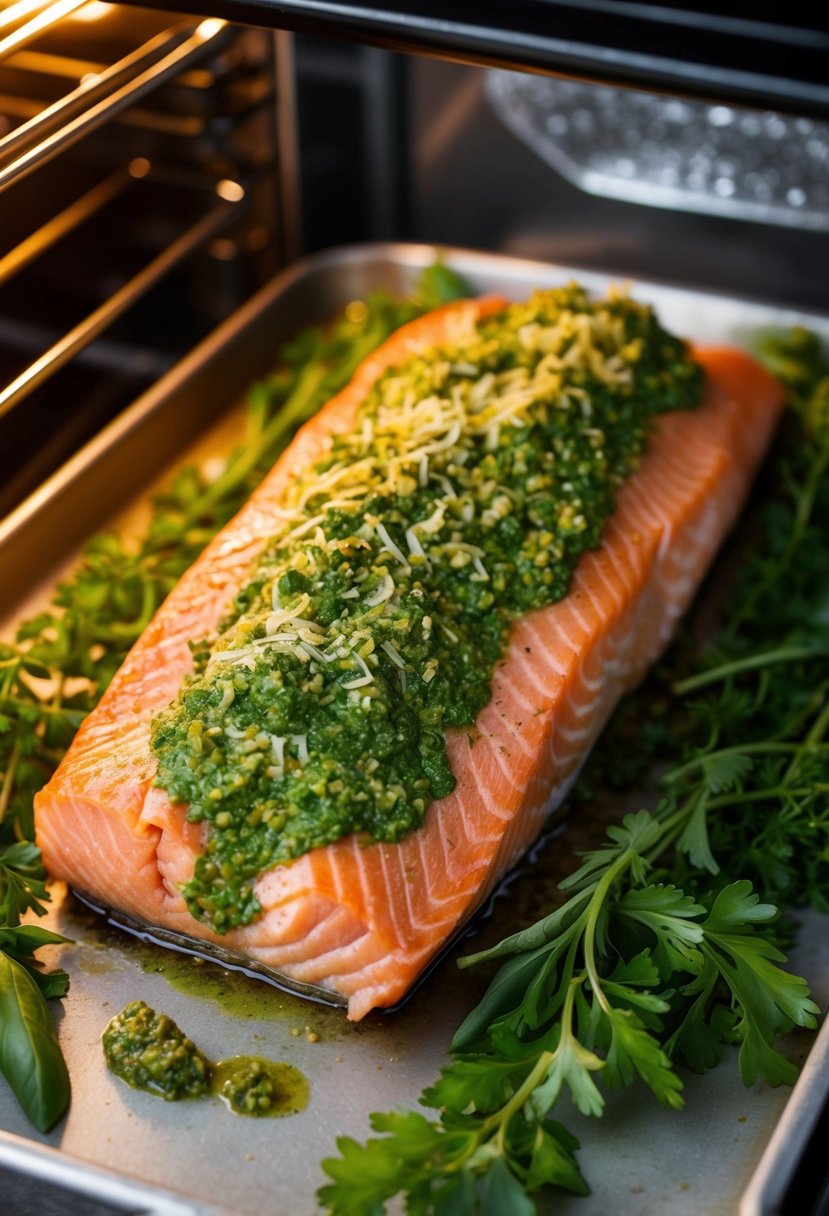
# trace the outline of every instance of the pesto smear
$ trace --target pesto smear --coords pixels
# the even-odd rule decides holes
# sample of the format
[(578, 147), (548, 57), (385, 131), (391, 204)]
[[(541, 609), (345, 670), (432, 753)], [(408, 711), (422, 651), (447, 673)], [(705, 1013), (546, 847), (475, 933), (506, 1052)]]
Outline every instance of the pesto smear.
[(110, 1070), (133, 1088), (143, 1090), (169, 1101), (197, 1098), (212, 1094), (220, 1097), (232, 1112), (249, 1117), (281, 1117), (297, 1113), (308, 1104), (309, 1088), (305, 1075), (291, 1065), (253, 1056), (240, 1056), (212, 1064), (168, 1015), (157, 1013), (142, 1000), (131, 1002), (109, 1022), (101, 1037), (105, 1059)]
[(287, 1063), (277, 1063), (260, 1057), (240, 1056), (221, 1062), (213, 1067), (212, 1092), (218, 1095), (233, 1113), (249, 1117), (281, 1117), (298, 1113), (307, 1106), (309, 1093), (308, 1083), (303, 1073)]
[(593, 302), (577, 284), (536, 295), (476, 324), (458, 321), (450, 341), (385, 372), (362, 405), (352, 431), (334, 437), (328, 456), (296, 477), (285, 499), (282, 527), (269, 541), (218, 636), (196, 649), (196, 673), (152, 729), (160, 786), (206, 828), (206, 845), (183, 892), (191, 913), (219, 932), (250, 922), (261, 911), (253, 883), (268, 868), (353, 832), (372, 840), (396, 841), (421, 824), (430, 801), (449, 795), (454, 786), (443, 733), (449, 727), (470, 727), (490, 698), (491, 677), (515, 617), (565, 597), (579, 555), (598, 545), (620, 485), (640, 461), (654, 413), (698, 404), (703, 376), (680, 342), (661, 329), (650, 309), (617, 292)]
[(102, 1036), (104, 1054), (109, 1069), (133, 1088), (145, 1090), (170, 1101), (200, 1097), (210, 1091), (211, 1071), (208, 1061), (171, 1018), (164, 1014), (158, 1014), (141, 1000), (132, 1002), (109, 1022)]

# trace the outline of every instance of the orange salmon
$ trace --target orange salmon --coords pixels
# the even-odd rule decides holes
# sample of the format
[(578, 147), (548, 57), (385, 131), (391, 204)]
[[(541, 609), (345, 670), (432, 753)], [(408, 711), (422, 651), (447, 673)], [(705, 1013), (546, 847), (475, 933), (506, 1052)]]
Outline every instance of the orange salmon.
[(739, 511), (782, 406), (783, 390), (752, 358), (734, 349), (696, 350), (706, 373), (705, 398), (699, 409), (658, 414), (642, 464), (624, 483), (598, 549), (582, 555), (566, 598), (516, 620), (492, 681), (492, 699), (478, 716), (471, 742), (468, 731), (448, 731), (448, 749), (457, 788), (429, 806), (424, 824), (397, 843), (369, 843), (350, 835), (261, 875), (255, 889), (264, 912), (252, 923), (219, 937), (190, 915), (180, 892), (202, 847), (202, 826), (186, 822), (186, 810), (153, 785), (156, 761), (150, 746), (151, 718), (174, 699), (193, 662), (188, 642), (213, 633), (268, 537), (278, 529), (280, 503), (291, 479), (325, 455), (332, 434), (349, 430), (368, 391), (383, 371), (452, 338), (455, 331), (505, 306), (505, 300), (486, 298), (441, 308), (400, 329), (360, 366), (350, 384), (306, 424), (240, 513), (220, 532), (181, 580), (135, 645), (94, 712), (86, 719), (56, 773), (35, 800), (37, 837), (49, 872), (110, 907), (162, 929), (214, 944), (301, 983), (319, 986), (346, 999), (352, 1020), (399, 1000), (432, 957), (482, 902), (535, 838), (551, 810), (561, 803), (619, 698), (638, 683), (662, 650)]

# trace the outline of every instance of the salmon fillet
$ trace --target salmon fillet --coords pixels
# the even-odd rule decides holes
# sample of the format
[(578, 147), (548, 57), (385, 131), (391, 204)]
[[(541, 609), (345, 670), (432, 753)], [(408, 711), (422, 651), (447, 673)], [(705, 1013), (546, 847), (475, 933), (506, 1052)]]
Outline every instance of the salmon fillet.
[(706, 373), (705, 402), (695, 410), (659, 414), (643, 462), (623, 485), (599, 548), (582, 556), (566, 598), (517, 620), (493, 677), (491, 701), (479, 715), (473, 732), (448, 731), (448, 750), (457, 788), (431, 805), (423, 826), (397, 843), (367, 844), (350, 835), (263, 874), (255, 887), (263, 912), (256, 921), (219, 937), (189, 914), (179, 888), (191, 878), (203, 831), (153, 783), (156, 764), (150, 745), (150, 719), (174, 699), (193, 662), (188, 643), (212, 633), (267, 539), (278, 529), (280, 500), (296, 473), (324, 457), (332, 433), (349, 431), (362, 401), (381, 373), (505, 306), (505, 301), (490, 297), (437, 310), (402, 328), (360, 366), (351, 383), (305, 426), (239, 514), (214, 540), (182, 579), (134, 647), (94, 712), (85, 721), (56, 773), (35, 801), (37, 836), (49, 872), (112, 908), (163, 930), (212, 943), (301, 983), (319, 986), (346, 999), (352, 1020), (400, 1000), (420, 971), (534, 840), (550, 811), (561, 802), (620, 696), (637, 684), (664, 647), (743, 502), (782, 405), (782, 388), (749, 357), (733, 349), (696, 350)]

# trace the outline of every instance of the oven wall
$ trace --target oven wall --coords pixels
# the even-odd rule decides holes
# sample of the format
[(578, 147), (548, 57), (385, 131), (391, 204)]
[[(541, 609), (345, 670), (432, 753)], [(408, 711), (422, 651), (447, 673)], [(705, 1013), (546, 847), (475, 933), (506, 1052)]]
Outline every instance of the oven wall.
[[(302, 36), (298, 41), (301, 135), (304, 158), (305, 244), (312, 249), (346, 240), (398, 238), (481, 248), (657, 279), (818, 310), (829, 310), (829, 232), (798, 227), (796, 214), (790, 227), (597, 197), (572, 184), (504, 126), (485, 94), (486, 70), (419, 56), (404, 56)], [(706, 132), (686, 131), (685, 140), (697, 138), (704, 155)], [(816, 137), (825, 139), (826, 174), (829, 181), (829, 140), (818, 127)], [(782, 168), (791, 151), (784, 142), (779, 151)]]
[(484, 70), (424, 59), (412, 62), (411, 83), (414, 233), (418, 238), (498, 249), (530, 257), (605, 269), (815, 309), (829, 309), (829, 233), (686, 212), (592, 196), (567, 181), (507, 129), (484, 96)]

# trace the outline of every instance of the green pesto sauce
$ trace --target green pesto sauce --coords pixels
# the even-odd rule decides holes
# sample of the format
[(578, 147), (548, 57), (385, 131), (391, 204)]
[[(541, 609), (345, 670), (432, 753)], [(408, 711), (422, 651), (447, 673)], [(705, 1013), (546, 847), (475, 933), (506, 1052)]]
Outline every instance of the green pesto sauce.
[(233, 1113), (254, 1117), (281, 1117), (297, 1113), (306, 1107), (310, 1088), (304, 1074), (291, 1065), (252, 1056), (240, 1056), (212, 1065), (166, 1014), (158, 1014), (143, 1001), (133, 1001), (107, 1025), (102, 1036), (104, 1054), (109, 1069), (129, 1085), (170, 1101), (196, 1098), (211, 1094), (219, 1096)]
[(219, 1063), (214, 1067), (211, 1091), (221, 1098), (233, 1113), (253, 1117), (282, 1117), (300, 1112), (308, 1105), (309, 1087), (304, 1074), (290, 1064), (273, 1062), (260, 1057), (240, 1056)]
[(109, 1022), (102, 1037), (105, 1058), (109, 1069), (133, 1088), (145, 1090), (169, 1101), (174, 1101), (199, 1097), (209, 1092), (211, 1071), (208, 1061), (167, 1015), (157, 1014), (144, 1001), (134, 1001)]
[(640, 462), (655, 413), (697, 405), (702, 395), (702, 371), (645, 307), (618, 293), (596, 302), (573, 285), (539, 294), (453, 336), (454, 340), (385, 373), (363, 403), (353, 432), (335, 437), (327, 458), (297, 477), (287, 496), (284, 526), (268, 543), (217, 636), (195, 647), (196, 668), (174, 704), (153, 722), (158, 784), (206, 828), (206, 845), (183, 892), (191, 913), (220, 933), (257, 917), (256, 878), (270, 867), (354, 832), (369, 840), (397, 841), (422, 823), (429, 804), (455, 787), (444, 738), (447, 727), (470, 727), (490, 698), (491, 677), (515, 617), (565, 597), (580, 554), (598, 546), (619, 487)]

